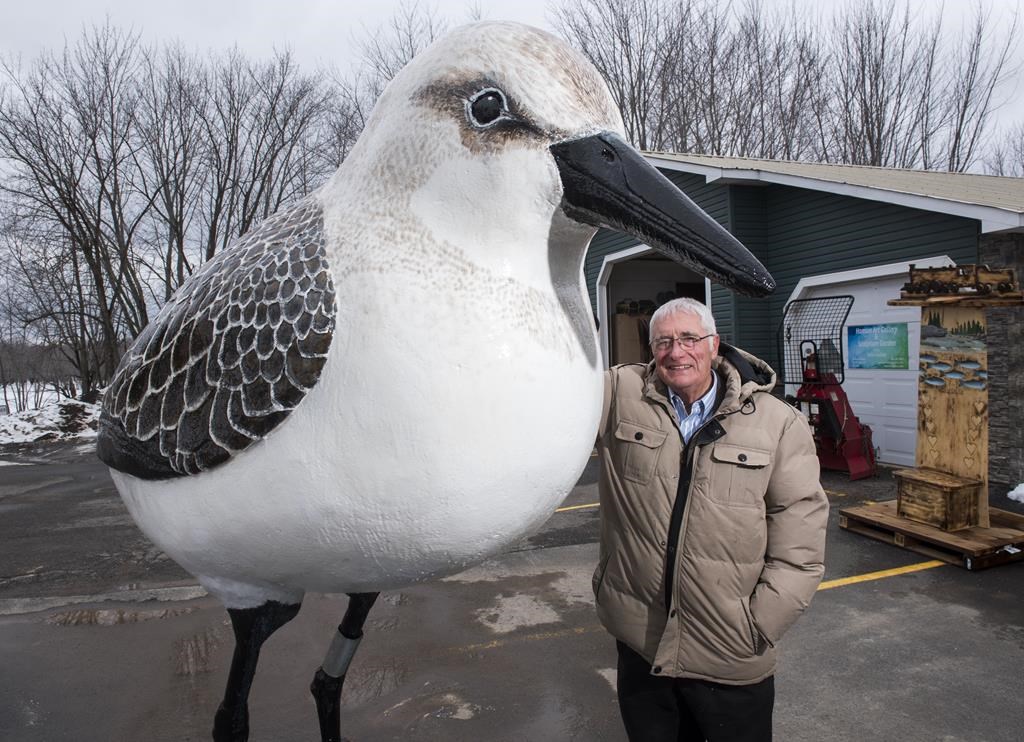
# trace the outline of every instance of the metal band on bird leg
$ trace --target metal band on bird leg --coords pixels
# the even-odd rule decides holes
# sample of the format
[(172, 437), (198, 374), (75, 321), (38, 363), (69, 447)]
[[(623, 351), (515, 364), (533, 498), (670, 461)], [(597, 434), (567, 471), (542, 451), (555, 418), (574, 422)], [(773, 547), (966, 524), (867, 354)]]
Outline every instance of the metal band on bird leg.
[(325, 673), (336, 678), (344, 676), (355, 654), (362, 637), (354, 639), (344, 636), (339, 630), (335, 634), (324, 661), (321, 666)]

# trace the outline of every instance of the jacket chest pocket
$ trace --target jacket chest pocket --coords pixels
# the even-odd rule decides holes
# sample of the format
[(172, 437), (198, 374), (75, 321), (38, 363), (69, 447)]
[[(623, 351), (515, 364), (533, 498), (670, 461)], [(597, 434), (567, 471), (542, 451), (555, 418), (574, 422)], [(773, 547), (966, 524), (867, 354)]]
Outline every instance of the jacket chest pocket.
[(712, 467), (708, 495), (710, 499), (723, 504), (764, 508), (764, 498), (771, 472), (771, 455), (769, 451), (748, 446), (725, 443), (716, 443), (711, 452)]
[(648, 484), (654, 475), (662, 448), (667, 438), (667, 433), (627, 422), (620, 422), (615, 431), (617, 441), (618, 457), (621, 475), (626, 480), (640, 484)]

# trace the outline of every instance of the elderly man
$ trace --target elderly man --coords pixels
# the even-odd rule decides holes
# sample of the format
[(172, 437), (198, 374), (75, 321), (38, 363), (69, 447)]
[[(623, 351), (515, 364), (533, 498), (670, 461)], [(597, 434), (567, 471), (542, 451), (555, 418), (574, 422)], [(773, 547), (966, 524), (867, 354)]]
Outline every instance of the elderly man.
[(774, 694), (775, 646), (812, 598), (822, 575), (828, 504), (819, 482), (819, 465), (809, 427), (800, 412), (770, 394), (776, 375), (765, 362), (720, 342), (708, 307), (692, 299), (676, 299), (658, 308), (651, 321), (652, 363), (617, 366), (608, 371), (598, 449), (600, 458), (601, 548), (594, 584), (599, 619), (617, 641), (619, 706), (628, 735), (633, 742), (681, 741), (738, 742), (770, 740)]

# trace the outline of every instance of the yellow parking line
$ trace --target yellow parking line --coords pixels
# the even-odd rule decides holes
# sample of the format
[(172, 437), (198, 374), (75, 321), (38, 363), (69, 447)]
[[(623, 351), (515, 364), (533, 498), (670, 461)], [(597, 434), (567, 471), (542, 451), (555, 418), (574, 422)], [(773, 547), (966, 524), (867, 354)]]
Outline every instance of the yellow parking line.
[(560, 508), (556, 509), (555, 513), (577, 510), (582, 509), (586, 509), (599, 507), (599, 503), (592, 503), (588, 504), (584, 504), (571, 506), (567, 506)]
[(819, 591), (867, 581), (882, 579), (929, 569), (946, 565), (945, 562), (934, 560), (906, 566), (826, 581), (821, 583), (818, 588)]

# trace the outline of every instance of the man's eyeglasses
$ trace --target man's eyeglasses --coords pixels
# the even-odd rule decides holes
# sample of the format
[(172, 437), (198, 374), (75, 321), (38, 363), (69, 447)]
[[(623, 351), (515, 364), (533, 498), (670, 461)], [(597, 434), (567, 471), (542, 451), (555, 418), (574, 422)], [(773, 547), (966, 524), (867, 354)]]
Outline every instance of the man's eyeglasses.
[(676, 337), (660, 337), (651, 341), (652, 348), (659, 352), (665, 352), (669, 351), (674, 347), (675, 343), (679, 343), (684, 349), (691, 350), (696, 347), (697, 343), (705, 339), (716, 336), (713, 333), (703, 336), (684, 335)]

